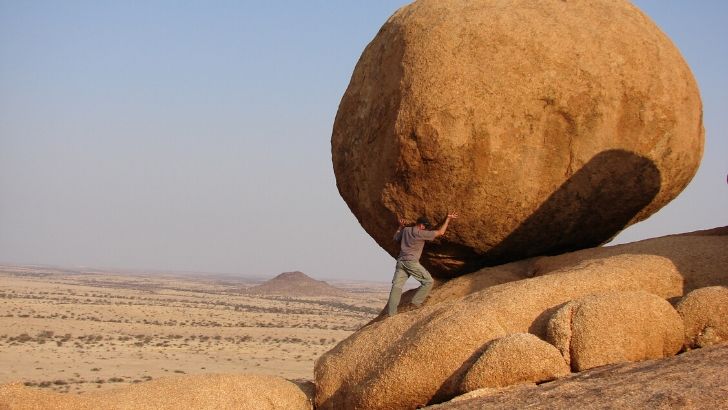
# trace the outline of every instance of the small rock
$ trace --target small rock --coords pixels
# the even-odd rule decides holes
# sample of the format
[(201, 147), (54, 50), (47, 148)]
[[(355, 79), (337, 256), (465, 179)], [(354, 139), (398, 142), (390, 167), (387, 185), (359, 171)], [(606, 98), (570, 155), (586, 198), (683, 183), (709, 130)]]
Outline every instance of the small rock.
[(483, 388), (494, 388), (529, 382), (538, 383), (552, 380), (570, 373), (569, 369), (558, 349), (546, 342), (531, 334), (525, 333), (516, 333), (490, 342), (483, 353), (477, 360), (466, 374), (461, 384), (461, 391), (467, 392)]
[(699, 288), (689, 293), (678, 302), (676, 309), (683, 319), (685, 326), (685, 348), (698, 348), (728, 341), (728, 288), (721, 286)]
[(580, 371), (604, 365), (629, 361), (640, 361), (650, 359), (668, 357), (677, 353), (682, 348), (684, 327), (681, 317), (666, 300), (653, 294), (641, 291), (614, 292), (592, 295), (567, 303), (552, 315), (547, 325), (546, 340), (556, 346), (574, 371)]

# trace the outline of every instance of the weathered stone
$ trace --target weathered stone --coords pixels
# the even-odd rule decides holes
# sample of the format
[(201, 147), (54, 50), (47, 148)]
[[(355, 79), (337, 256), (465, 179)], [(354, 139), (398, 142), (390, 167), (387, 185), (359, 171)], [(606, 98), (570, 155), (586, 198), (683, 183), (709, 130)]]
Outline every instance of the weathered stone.
[(681, 299), (676, 306), (678, 313), (682, 316), (685, 326), (685, 346), (689, 348), (703, 347), (728, 341), (728, 288), (723, 286), (714, 286), (697, 289), (691, 292)]
[(725, 365), (728, 361), (728, 344), (690, 351), (670, 358), (633, 363), (616, 364), (573, 374), (542, 385), (518, 385), (503, 389), (484, 389), (429, 408), (430, 410), (549, 409), (723, 409), (728, 408), (728, 378), (725, 371)]
[(437, 243), (426, 247), (422, 262), (436, 278), (452, 277), (478, 268), (537, 255), (555, 254), (602, 244), (630, 224), (645, 219), (675, 197), (691, 179), (699, 164), (703, 147), (702, 105), (691, 71), (673, 44), (644, 14), (625, 0), (559, 1), (419, 0), (395, 12), (363, 52), (339, 107), (332, 134), (332, 155), (338, 190), (365, 230), (393, 256), (398, 246), (391, 239), (397, 216), (412, 220), (423, 214), (435, 220), (443, 217), (448, 209), (459, 210), (460, 217)]
[(686, 233), (621, 245), (588, 249), (558, 256), (536, 258), (488, 268), (452, 279), (433, 289), (424, 306), (416, 310), (407, 311), (365, 326), (318, 359), (315, 368), (317, 408), (327, 409), (346, 408), (405, 408), (446, 400), (456, 395), (464, 373), (470, 366), (486, 342), (509, 334), (528, 332), (544, 339), (548, 320), (563, 303), (592, 294), (614, 291), (644, 290), (666, 299), (678, 297), (695, 288), (718, 285), (728, 286), (728, 230), (722, 228), (717, 230)]
[(644, 291), (635, 292), (614, 292), (592, 295), (567, 303), (556, 312), (548, 322), (546, 340), (556, 346), (574, 371), (580, 371), (604, 365), (629, 361), (636, 361), (673, 356), (682, 348), (684, 328), (681, 317), (665, 299)]
[(210, 374), (175, 377), (168, 377), (105, 391), (82, 394), (55, 393), (26, 387), (19, 383), (15, 383), (0, 385), (0, 409), (71, 410), (111, 409), (118, 410), (151, 409), (165, 410), (190, 409), (295, 410), (312, 410), (312, 404), (308, 396), (308, 386), (301, 386), (280, 377), (259, 375), (232, 375)]
[(505, 387), (510, 385), (522, 383), (538, 383), (552, 380), (569, 374), (570, 370), (560, 352), (552, 345), (531, 334), (525, 333), (516, 333), (494, 340), (488, 344), (485, 350), (466, 373), (461, 384), (460, 391), (468, 392), (483, 388)]
[[(645, 255), (624, 255), (634, 263), (631, 269), (614, 269), (607, 264), (588, 264), (543, 276), (493, 286), (461, 298), (421, 307), (369, 325), (356, 332), (318, 359), (315, 365), (316, 409), (365, 408), (390, 409), (409, 408), (450, 399), (458, 393), (462, 378), (477, 357), (477, 353), (486, 342), (514, 333), (530, 333), (544, 337), (546, 322), (556, 308), (570, 300), (592, 294), (613, 291), (643, 290), (658, 294), (664, 298), (682, 295), (682, 278), (666, 259), (657, 256)], [(656, 265), (665, 269), (652, 269)]]

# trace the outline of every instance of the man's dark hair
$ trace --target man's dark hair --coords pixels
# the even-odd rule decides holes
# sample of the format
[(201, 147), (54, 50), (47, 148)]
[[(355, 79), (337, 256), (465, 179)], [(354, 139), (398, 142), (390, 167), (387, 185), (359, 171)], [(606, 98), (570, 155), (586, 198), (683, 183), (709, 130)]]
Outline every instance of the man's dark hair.
[(423, 217), (419, 217), (416, 221), (416, 224), (419, 225), (421, 224), (428, 228), (431, 226), (430, 222), (427, 217), (421, 216)]

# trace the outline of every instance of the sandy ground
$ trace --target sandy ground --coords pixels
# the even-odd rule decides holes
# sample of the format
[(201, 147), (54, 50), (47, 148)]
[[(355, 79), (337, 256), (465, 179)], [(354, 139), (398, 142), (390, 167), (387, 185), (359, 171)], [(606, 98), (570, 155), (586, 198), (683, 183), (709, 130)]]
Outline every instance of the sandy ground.
[(88, 271), (80, 273), (43, 268), (0, 267), (0, 384), (18, 380), (30, 386), (65, 392), (95, 391), (176, 374), (235, 373), (244, 372), (280, 376), (290, 379), (313, 379), (313, 360), (376, 316), (386, 302), (389, 284), (346, 282), (332, 284), (346, 288), (351, 298), (240, 295), (240, 290), (255, 282), (228, 278), (124, 274)]

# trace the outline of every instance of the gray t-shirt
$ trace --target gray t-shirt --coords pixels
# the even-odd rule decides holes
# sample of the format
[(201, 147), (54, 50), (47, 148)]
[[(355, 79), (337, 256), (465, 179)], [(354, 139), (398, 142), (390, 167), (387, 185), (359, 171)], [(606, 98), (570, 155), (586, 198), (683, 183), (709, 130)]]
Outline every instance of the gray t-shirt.
[(394, 241), (400, 241), (400, 252), (397, 259), (404, 261), (418, 261), (422, 253), (425, 241), (429, 241), (435, 239), (436, 235), (436, 231), (424, 230), (420, 230), (416, 226), (412, 227), (405, 227), (394, 235)]

